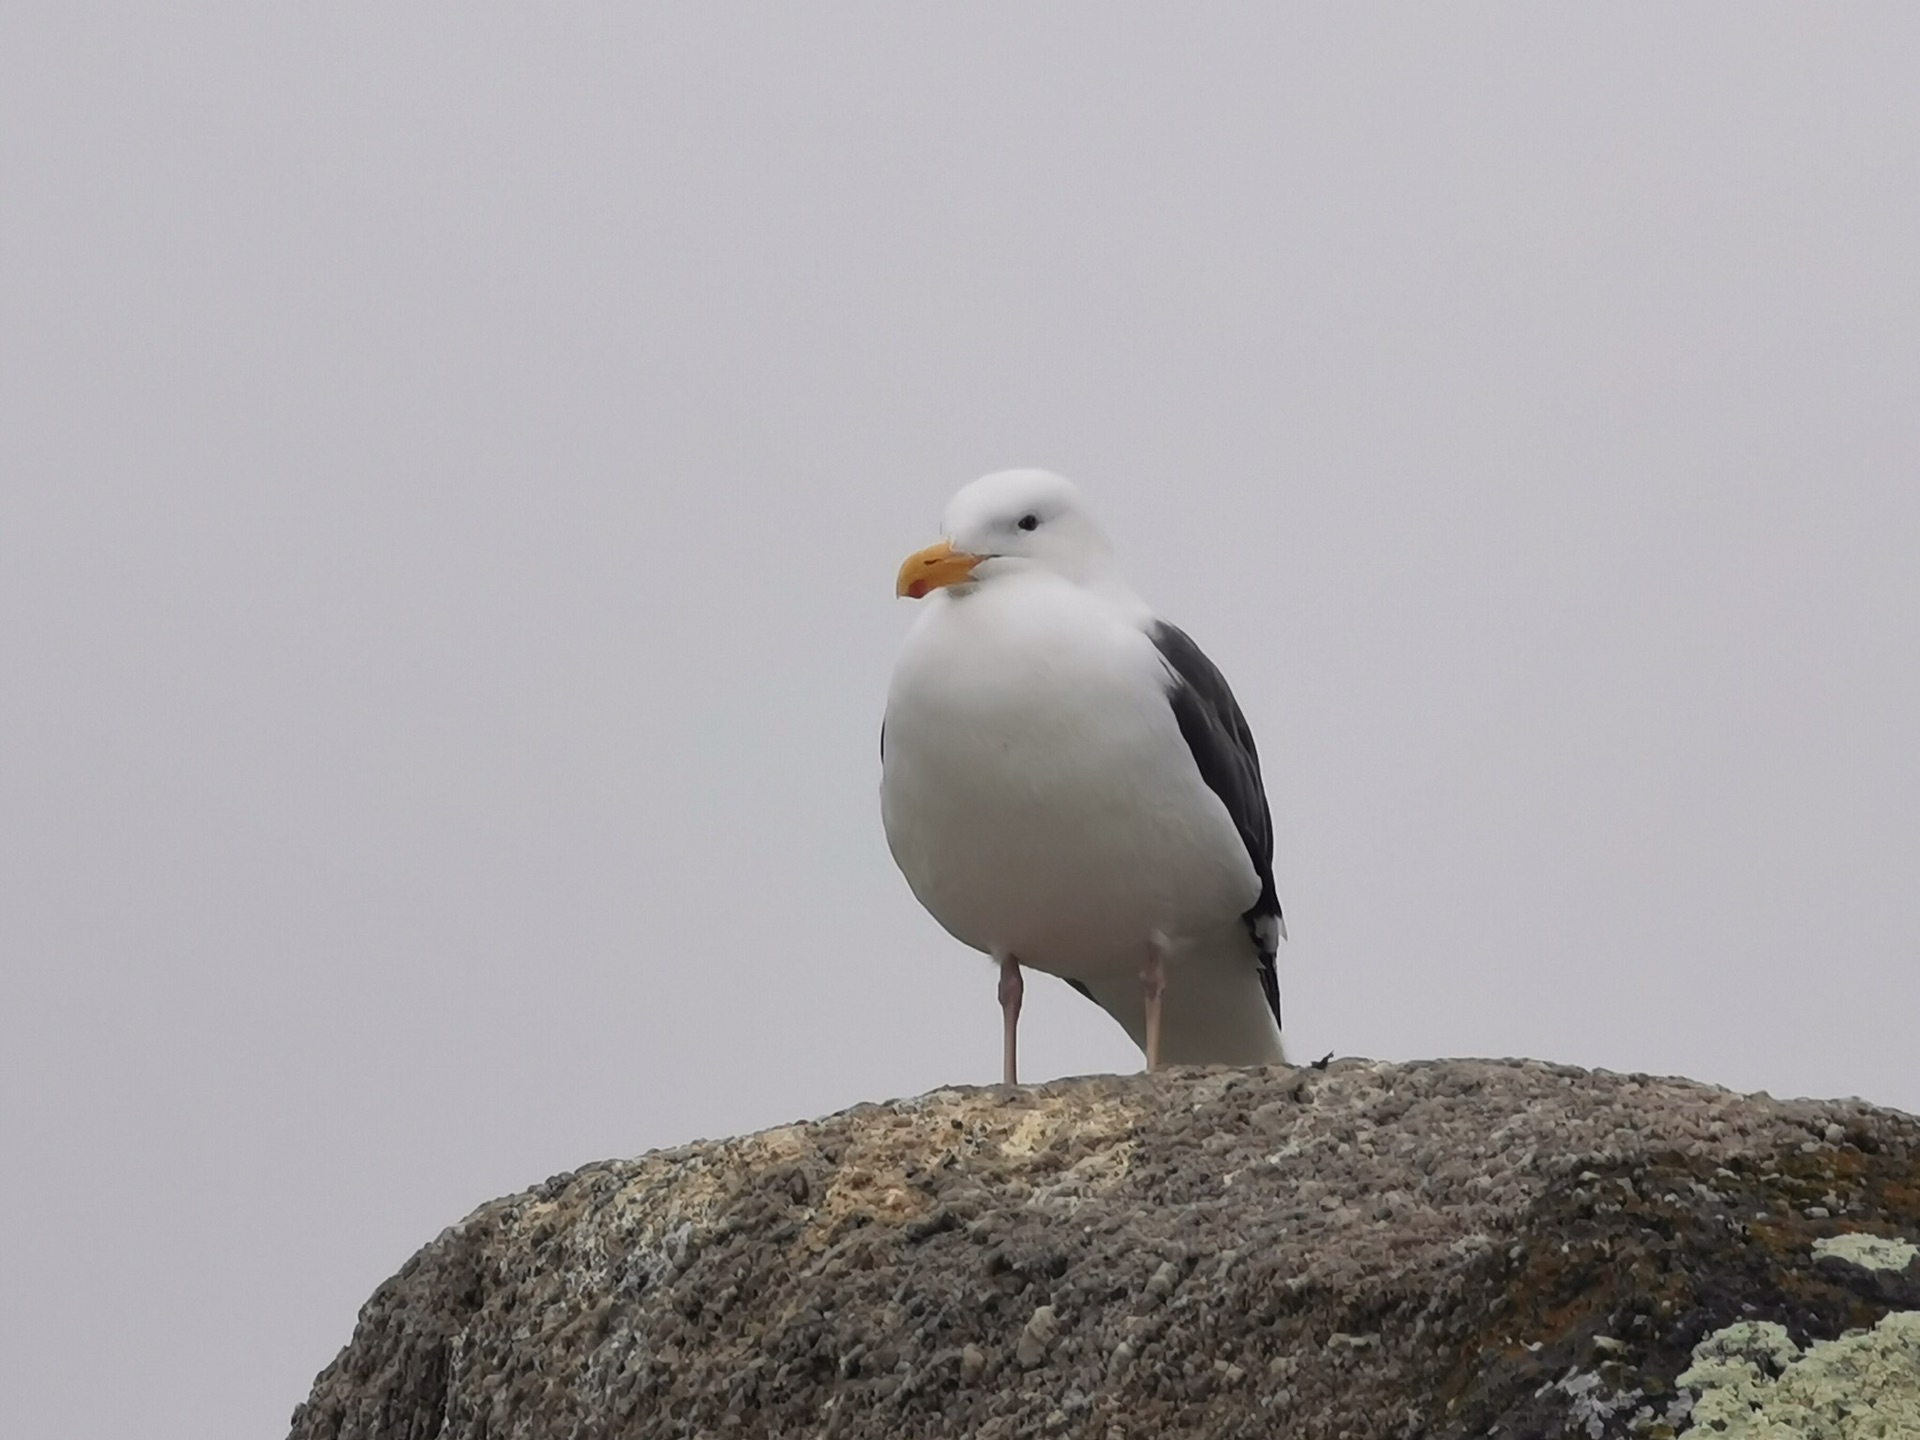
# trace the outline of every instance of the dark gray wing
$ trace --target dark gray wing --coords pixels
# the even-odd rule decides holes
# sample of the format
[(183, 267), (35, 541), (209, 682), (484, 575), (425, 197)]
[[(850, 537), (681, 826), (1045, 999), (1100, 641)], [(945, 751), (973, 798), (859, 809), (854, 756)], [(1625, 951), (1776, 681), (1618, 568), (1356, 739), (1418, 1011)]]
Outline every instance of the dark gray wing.
[(1219, 797), (1233, 820), (1261, 882), (1261, 894), (1242, 918), (1258, 952), (1261, 986), (1278, 1025), (1280, 1012), (1275, 954), (1284, 923), (1272, 872), (1273, 831), (1253, 734), (1224, 676), (1187, 634), (1168, 622), (1155, 620), (1146, 632), (1167, 665), (1173, 681), (1169, 697), (1181, 732), (1208, 787)]

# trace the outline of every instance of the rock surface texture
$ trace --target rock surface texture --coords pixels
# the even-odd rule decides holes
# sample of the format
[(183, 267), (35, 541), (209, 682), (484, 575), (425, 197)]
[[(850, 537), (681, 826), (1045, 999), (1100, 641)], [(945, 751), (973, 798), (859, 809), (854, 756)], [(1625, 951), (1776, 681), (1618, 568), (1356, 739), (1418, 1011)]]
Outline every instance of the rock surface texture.
[(547, 1437), (1325, 1437), (1904, 1436), (1920, 1387), (1920, 1120), (1853, 1101), (1784, 1103), (1689, 1083), (1523, 1062), (1341, 1063), (1322, 1071), (1195, 1071), (1069, 1081), (1028, 1089), (950, 1090), (754, 1135), (589, 1166), (483, 1207), (422, 1250), (364, 1306), (354, 1336), (294, 1415), (295, 1440)]

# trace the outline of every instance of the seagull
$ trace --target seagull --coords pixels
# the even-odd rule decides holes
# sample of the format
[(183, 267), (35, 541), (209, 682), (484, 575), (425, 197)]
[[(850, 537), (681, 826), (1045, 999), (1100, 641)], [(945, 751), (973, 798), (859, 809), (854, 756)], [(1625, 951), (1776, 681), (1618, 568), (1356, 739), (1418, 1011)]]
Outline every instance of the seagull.
[(1286, 932), (1272, 872), (1272, 824), (1252, 732), (1222, 673), (1181, 629), (1155, 615), (1125, 581), (1112, 547), (1074, 484), (1045, 470), (990, 473), (960, 489), (943, 512), (941, 541), (910, 555), (898, 571), (896, 594), (922, 603), (892, 672), (881, 734), (881, 811), (890, 851), (917, 899), (952, 936), (998, 963), (1005, 1083), (1017, 1083), (1017, 1032), (1026, 968), (1060, 977), (1111, 1015), (1144, 1053), (1147, 1065), (1283, 1063), (1275, 950)]

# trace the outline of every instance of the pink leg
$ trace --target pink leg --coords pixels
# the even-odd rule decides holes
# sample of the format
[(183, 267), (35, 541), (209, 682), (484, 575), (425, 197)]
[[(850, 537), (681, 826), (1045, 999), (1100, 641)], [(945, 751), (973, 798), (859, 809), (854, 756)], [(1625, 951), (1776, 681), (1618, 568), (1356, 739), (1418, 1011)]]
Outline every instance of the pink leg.
[(1017, 1026), (1024, 992), (1024, 984), (1019, 961), (1012, 954), (999, 957), (1000, 968), (999, 999), (1003, 1012), (1003, 1065), (1004, 1083), (1010, 1086), (1017, 1084), (1016, 1041)]
[(1163, 948), (1165, 943), (1156, 935), (1150, 943), (1148, 956), (1142, 967), (1141, 975), (1145, 1003), (1147, 1068), (1150, 1072), (1159, 1068), (1160, 1037), (1162, 1005), (1165, 983)]

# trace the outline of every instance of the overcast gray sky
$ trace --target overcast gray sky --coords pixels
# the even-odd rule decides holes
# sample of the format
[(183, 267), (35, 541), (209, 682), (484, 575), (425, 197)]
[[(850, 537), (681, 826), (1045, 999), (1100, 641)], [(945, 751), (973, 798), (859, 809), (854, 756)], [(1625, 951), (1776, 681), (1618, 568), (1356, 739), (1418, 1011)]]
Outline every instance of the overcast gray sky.
[[(877, 817), (877, 724), (893, 650), (911, 615), (891, 577), (965, 479), (1012, 464), (1059, 468), (1094, 497), (1142, 590), (1228, 671), (1264, 747), (1291, 939), (1280, 960), (1295, 1053), (1527, 1056), (1920, 1108), (1914, 865), (1920, 856), (1920, 9), (1911, 5), (1305, 6), (923, 6), (494, 8), (363, 5), (108, 7), (14, 3), (0, 29), (0, 1144), (0, 1433), (244, 1437), (277, 1434), (378, 1280), (471, 1206), (580, 1163), (998, 1074), (995, 975), (921, 914), (889, 862)], [(1022, 1053), (1036, 1076), (1138, 1066), (1116, 1026), (1052, 981), (1034, 982)]]

